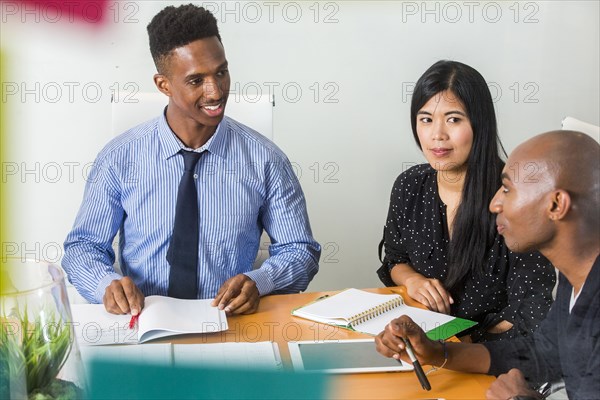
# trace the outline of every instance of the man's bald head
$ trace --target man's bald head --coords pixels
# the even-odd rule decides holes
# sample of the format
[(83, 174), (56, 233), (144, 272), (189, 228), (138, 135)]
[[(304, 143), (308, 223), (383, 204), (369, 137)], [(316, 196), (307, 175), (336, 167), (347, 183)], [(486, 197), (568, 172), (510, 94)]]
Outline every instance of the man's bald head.
[(561, 130), (544, 133), (533, 137), (516, 148), (511, 155), (512, 160), (526, 160), (537, 165), (539, 184), (546, 183), (556, 189), (565, 190), (571, 196), (571, 207), (575, 215), (586, 222), (587, 226), (597, 230), (600, 223), (600, 144), (589, 136), (580, 132)]

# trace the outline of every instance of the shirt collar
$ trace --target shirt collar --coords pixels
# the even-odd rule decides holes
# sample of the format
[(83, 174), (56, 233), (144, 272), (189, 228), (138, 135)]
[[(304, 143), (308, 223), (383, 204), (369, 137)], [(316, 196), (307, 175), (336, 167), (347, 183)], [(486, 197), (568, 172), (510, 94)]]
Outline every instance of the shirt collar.
[[(180, 139), (175, 134), (171, 129), (166, 119), (166, 106), (158, 122), (158, 133), (162, 146), (162, 155), (165, 160), (179, 153), (181, 149), (192, 150), (186, 147)], [(205, 151), (205, 150), (222, 158), (226, 158), (226, 152), (228, 133), (228, 118), (224, 117), (217, 127), (214, 134), (211, 137), (201, 148), (193, 150), (200, 152)]]
[(211, 153), (216, 155), (224, 159), (226, 158), (226, 151), (229, 135), (229, 123), (228, 118), (224, 116), (223, 120), (218, 125), (214, 134), (209, 140), (202, 148), (207, 150)]

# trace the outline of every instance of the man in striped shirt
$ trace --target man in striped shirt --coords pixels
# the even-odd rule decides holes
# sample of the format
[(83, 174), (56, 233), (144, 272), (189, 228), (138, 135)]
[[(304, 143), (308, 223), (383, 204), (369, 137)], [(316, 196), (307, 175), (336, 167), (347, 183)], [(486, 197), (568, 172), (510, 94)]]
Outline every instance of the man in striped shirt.
[[(83, 202), (72, 229), (66, 240), (63, 264), (69, 278), (81, 295), (91, 302), (103, 303), (110, 313), (138, 315), (143, 307), (145, 295), (167, 295), (171, 267), (166, 257), (172, 235), (178, 188), (184, 169), (182, 149), (202, 153), (193, 174), (198, 198), (199, 234), (197, 272), (197, 298), (216, 298), (212, 304), (232, 314), (256, 312), (260, 296), (271, 293), (292, 293), (304, 290), (317, 272), (321, 248), (312, 236), (303, 193), (289, 161), (278, 147), (260, 134), (224, 115), (230, 84), (227, 60), (214, 16), (205, 9), (190, 4), (178, 7), (169, 6), (157, 14), (148, 26), (151, 52), (158, 71), (154, 78), (157, 88), (170, 99), (162, 116), (133, 128), (112, 140), (98, 155), (86, 186)], [(257, 270), (252, 268), (263, 229), (269, 234), (271, 241), (268, 258)], [(118, 231), (120, 264), (124, 276), (118, 275), (113, 266), (115, 255), (111, 245)]]

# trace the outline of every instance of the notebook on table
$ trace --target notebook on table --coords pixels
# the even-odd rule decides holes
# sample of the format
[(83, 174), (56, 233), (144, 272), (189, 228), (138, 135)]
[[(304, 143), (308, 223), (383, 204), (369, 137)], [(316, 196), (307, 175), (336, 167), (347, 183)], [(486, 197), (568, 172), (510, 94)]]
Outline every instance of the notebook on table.
[(260, 369), (269, 370), (281, 370), (283, 366), (277, 342), (237, 342), (190, 344), (153, 343), (140, 346), (84, 346), (80, 348), (81, 358), (85, 366), (97, 360), (112, 361), (121, 363), (130, 362), (140, 362), (144, 364), (179, 367), (187, 367), (210, 366), (224, 368), (256, 370)]
[(433, 340), (444, 339), (451, 337), (464, 330), (477, 324), (472, 321), (406, 305), (402, 297), (396, 294), (378, 294), (351, 288), (334, 295), (321, 298), (309, 304), (292, 311), (292, 315), (318, 322), (350, 329), (358, 332), (376, 335), (380, 333), (392, 319), (407, 315), (424, 330), (429, 338)]
[(211, 306), (212, 299), (193, 300), (172, 298), (163, 296), (147, 296), (145, 300), (145, 305), (134, 328), (129, 328), (131, 315), (117, 315), (108, 313), (103, 304), (72, 304), (73, 323), (78, 344), (85, 345), (134, 344), (141, 343), (167, 336), (197, 333), (208, 333), (228, 330), (227, 318), (224, 311)]

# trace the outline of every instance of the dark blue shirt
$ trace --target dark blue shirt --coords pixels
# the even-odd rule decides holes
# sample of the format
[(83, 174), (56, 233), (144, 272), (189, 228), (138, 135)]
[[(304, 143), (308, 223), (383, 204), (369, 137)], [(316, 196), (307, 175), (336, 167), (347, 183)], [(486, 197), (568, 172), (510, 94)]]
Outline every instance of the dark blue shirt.
[(497, 343), (485, 343), (491, 355), (491, 364), (489, 374), (498, 375), (506, 372), (512, 368), (519, 368), (528, 380), (536, 385), (547, 381), (552, 382), (564, 378), (569, 399), (600, 399), (600, 257), (597, 257), (571, 312), (568, 311), (573, 288), (564, 275), (560, 274), (557, 298), (547, 316), (533, 336)]

